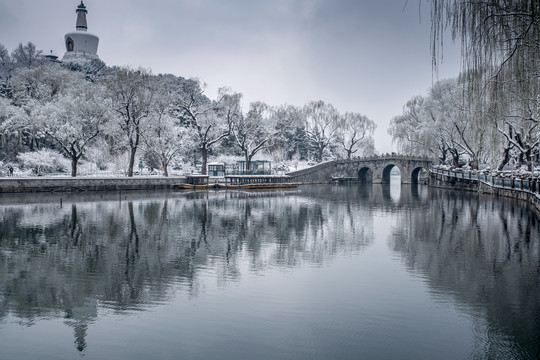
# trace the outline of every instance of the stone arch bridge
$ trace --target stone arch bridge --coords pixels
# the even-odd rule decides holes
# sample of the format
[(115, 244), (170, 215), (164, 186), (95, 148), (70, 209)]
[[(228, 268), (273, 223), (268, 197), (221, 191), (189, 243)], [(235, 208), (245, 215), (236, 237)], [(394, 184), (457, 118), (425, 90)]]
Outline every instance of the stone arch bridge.
[(345, 160), (338, 160), (321, 163), (312, 167), (288, 173), (294, 182), (300, 182), (309, 183), (330, 181), (337, 178), (355, 180), (362, 182), (382, 183), (386, 183), (390, 182), (390, 174), (392, 169), (396, 167), (400, 170), (401, 176), (401, 183), (417, 183), (419, 174), (423, 169), (427, 171), (433, 162), (433, 160), (426, 157), (399, 155), (390, 155), (385, 155), (375, 156)]

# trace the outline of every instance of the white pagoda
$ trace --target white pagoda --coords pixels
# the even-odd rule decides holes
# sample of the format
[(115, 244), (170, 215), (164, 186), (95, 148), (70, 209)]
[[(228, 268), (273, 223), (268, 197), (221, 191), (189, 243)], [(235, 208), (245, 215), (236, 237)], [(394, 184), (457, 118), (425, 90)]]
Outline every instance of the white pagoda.
[(87, 31), (87, 22), (86, 18), (87, 10), (82, 0), (76, 11), (77, 15), (76, 30), (65, 35), (66, 52), (63, 57), (62, 61), (66, 63), (77, 63), (82, 64), (90, 62), (93, 60), (99, 60), (97, 52), (99, 41), (99, 37)]

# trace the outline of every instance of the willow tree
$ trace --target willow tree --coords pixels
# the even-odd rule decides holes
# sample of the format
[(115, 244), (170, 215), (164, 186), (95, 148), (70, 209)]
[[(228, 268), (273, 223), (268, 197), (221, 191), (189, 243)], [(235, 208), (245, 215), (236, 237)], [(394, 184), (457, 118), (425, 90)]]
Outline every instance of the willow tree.
[(450, 29), (454, 40), (460, 40), (462, 49), (462, 57), (467, 70), (481, 69), (488, 68), (493, 69), (491, 76), (495, 81), (511, 75), (518, 81), (526, 83), (533, 78), (537, 79), (540, 62), (540, 2), (536, 0), (432, 0), (432, 49), (434, 65), (437, 66), (442, 53), (444, 31)]
[(350, 159), (361, 147), (364, 143), (368, 145), (376, 128), (376, 123), (366, 116), (358, 113), (347, 112), (339, 117), (339, 139), (338, 141), (347, 155), (347, 159)]
[[(522, 157), (528, 157), (529, 168), (531, 168), (530, 155), (540, 143), (537, 138), (536, 126), (540, 120), (540, 0), (431, 0), (432, 34), (432, 43), (433, 63), (436, 68), (442, 56), (444, 32), (450, 29), (453, 39), (461, 42), (463, 67), (472, 75), (468, 80), (468, 90), (476, 91), (484, 94), (484, 100), (489, 103), (490, 116), (481, 117), (478, 121), (489, 119), (507, 141), (520, 150)], [(482, 81), (478, 81), (478, 72), (483, 72)], [(527, 145), (522, 141), (528, 137)]]

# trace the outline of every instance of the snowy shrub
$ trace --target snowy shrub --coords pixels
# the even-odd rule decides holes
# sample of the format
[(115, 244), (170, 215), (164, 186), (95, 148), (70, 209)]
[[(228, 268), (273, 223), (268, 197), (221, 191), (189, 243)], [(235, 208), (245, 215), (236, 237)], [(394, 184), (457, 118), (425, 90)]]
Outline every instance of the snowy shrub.
[(97, 139), (94, 144), (86, 148), (84, 158), (88, 161), (94, 162), (99, 170), (103, 171), (108, 169), (108, 164), (112, 162), (112, 157), (110, 154), (110, 149), (108, 143), (103, 139)]
[(97, 164), (93, 162), (89, 161), (83, 161), (85, 162), (80, 162), (78, 166), (78, 174), (82, 175), (83, 176), (97, 175), (100, 170)]
[(27, 169), (31, 169), (33, 174), (38, 176), (43, 173), (66, 172), (69, 170), (71, 165), (69, 160), (56, 152), (48, 149), (44, 149), (33, 152), (20, 153), (17, 157)]

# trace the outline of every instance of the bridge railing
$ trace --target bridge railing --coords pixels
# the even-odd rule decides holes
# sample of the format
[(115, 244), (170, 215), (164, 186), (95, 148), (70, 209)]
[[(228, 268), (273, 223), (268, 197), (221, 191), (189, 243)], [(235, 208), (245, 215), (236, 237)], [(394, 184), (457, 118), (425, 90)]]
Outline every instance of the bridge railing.
[(442, 169), (433, 167), (429, 170), (433, 173), (449, 177), (479, 181), (490, 186), (514, 190), (528, 192), (540, 195), (540, 178), (532, 177), (523, 178), (517, 177), (493, 176), (489, 174), (472, 172), (473, 171), (457, 171)]
[(286, 175), (293, 177), (301, 176), (302, 175), (311, 173), (325, 167), (330, 164), (335, 162), (333, 161), (328, 161), (326, 162), (322, 162), (311, 167), (286, 173)]
[(351, 159), (347, 159), (335, 160), (338, 161), (346, 161), (350, 162), (355, 161), (361, 161), (382, 160), (390, 160), (394, 159), (405, 160), (410, 160), (421, 161), (434, 162), (434, 159), (423, 155), (419, 156), (402, 154), (392, 153), (391, 154), (385, 153), (387, 154), (373, 155), (362, 157), (356, 157)]

